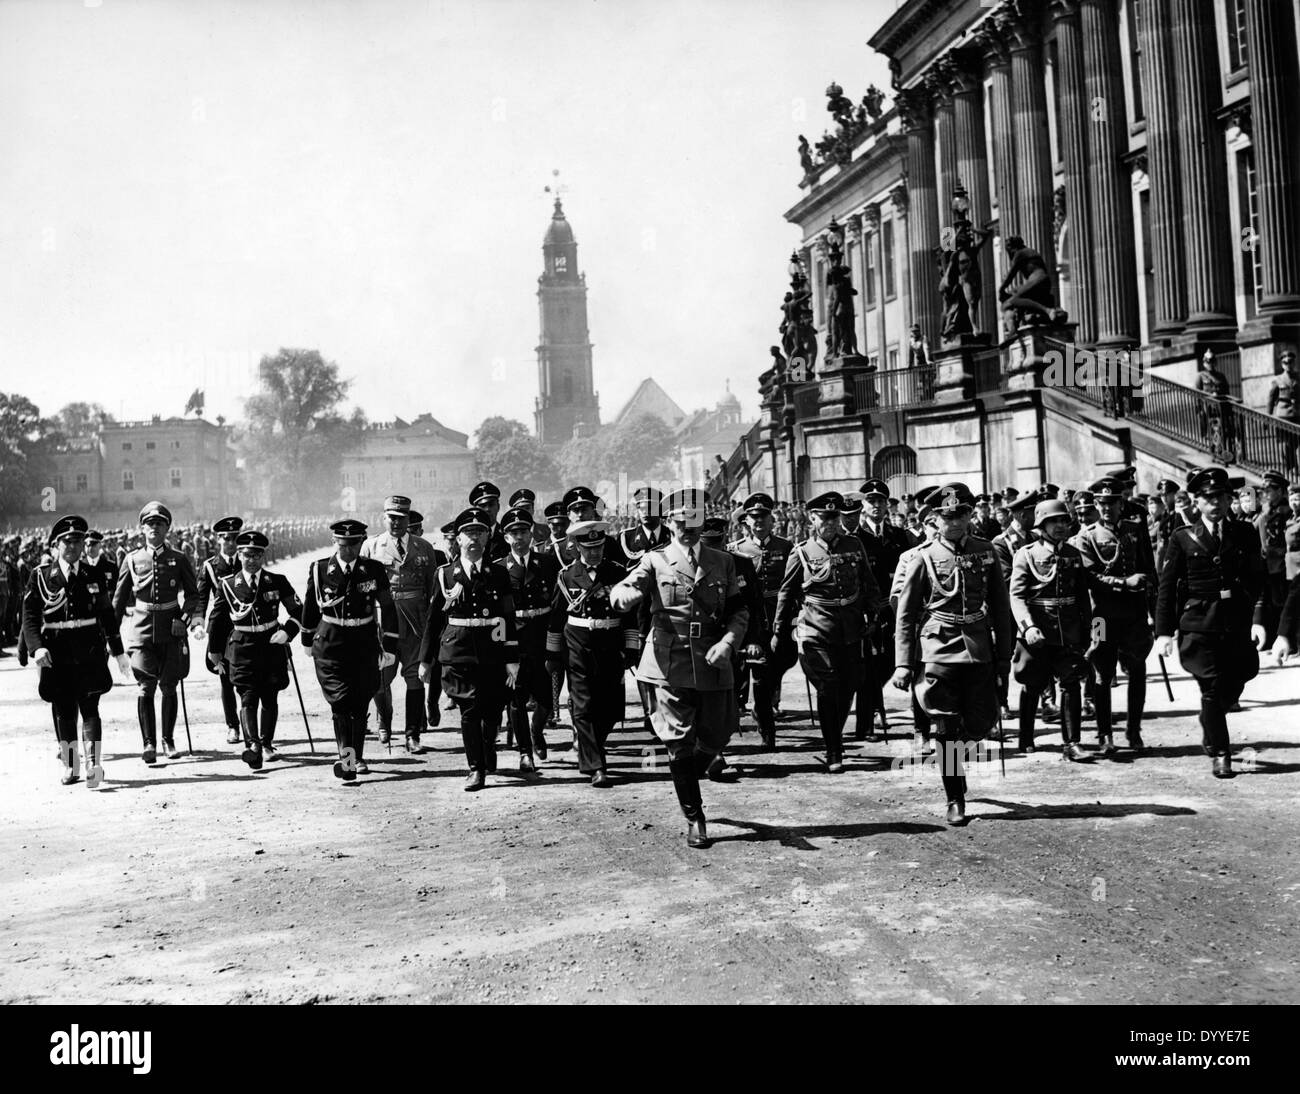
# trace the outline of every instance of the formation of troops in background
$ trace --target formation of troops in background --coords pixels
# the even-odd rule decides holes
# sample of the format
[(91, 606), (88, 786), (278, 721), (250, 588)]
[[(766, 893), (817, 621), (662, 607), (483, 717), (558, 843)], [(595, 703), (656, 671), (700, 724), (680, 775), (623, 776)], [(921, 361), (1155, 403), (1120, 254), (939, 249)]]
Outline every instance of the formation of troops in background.
[[(442, 697), (458, 710), (470, 792), (497, 771), (500, 730), (518, 754), (517, 777), (535, 780), (567, 681), (577, 765), (596, 788), (610, 787), (607, 739), (625, 717), (624, 672), (635, 676), (644, 724), (665, 748), (690, 847), (708, 846), (701, 781), (737, 778), (724, 754), (748, 703), (765, 749), (775, 749), (783, 677), (797, 661), (803, 670), (830, 775), (844, 771), (845, 731), (852, 711), (854, 739), (871, 742), (887, 729), (883, 686), (911, 691), (914, 751), (939, 767), (951, 824), (965, 823), (965, 761), (1012, 714), (1009, 681), (1020, 685), (1014, 717), (1020, 751), (1036, 750), (1036, 721), (1060, 721), (1063, 760), (1086, 762), (1118, 753), (1111, 689), (1126, 676), (1125, 747), (1141, 753), (1148, 655), (1178, 656), (1199, 687), (1204, 747), (1217, 778), (1233, 776), (1227, 719), (1269, 647), (1280, 661), (1294, 650), (1300, 618), (1300, 487), (1267, 475), (1262, 496), (1209, 466), (1137, 500), (1133, 467), (1064, 494), (1051, 484), (976, 497), (958, 481), (895, 499), (881, 479), (792, 506), (753, 492), (734, 513), (709, 505), (700, 490), (638, 490), (632, 519), (605, 521), (595, 492), (576, 486), (537, 514), (536, 492), (520, 488), (506, 499), (492, 482), (478, 483), (435, 547), (407, 496), (389, 496), (379, 535), (356, 519), (267, 523), (254, 530), (232, 515), (207, 527), (174, 528), (166, 506), (152, 501), (140, 511), (138, 533), (104, 536), (76, 515), (59, 518), (44, 541), (12, 537), (0, 561), (0, 630), (40, 668), (38, 692), (50, 705), (66, 783), (103, 781), (100, 696), (112, 687), (109, 664), (136, 686), (143, 762), (182, 755), (176, 741), (192, 642), (218, 681), (228, 740), (252, 771), (275, 759), (279, 695), (298, 679), (290, 644), (300, 638), (331, 710), (337, 757), (332, 772), (346, 785), (369, 773), (365, 748), (372, 703), (379, 742), (389, 747), (399, 726), (407, 753), (422, 754), (422, 734), (440, 722)], [(318, 547), (332, 537), (334, 552), (311, 562), (303, 595), (266, 563)], [(1082, 722), (1096, 720), (1097, 748), (1082, 746)], [(401, 675), (400, 715), (391, 693)]]

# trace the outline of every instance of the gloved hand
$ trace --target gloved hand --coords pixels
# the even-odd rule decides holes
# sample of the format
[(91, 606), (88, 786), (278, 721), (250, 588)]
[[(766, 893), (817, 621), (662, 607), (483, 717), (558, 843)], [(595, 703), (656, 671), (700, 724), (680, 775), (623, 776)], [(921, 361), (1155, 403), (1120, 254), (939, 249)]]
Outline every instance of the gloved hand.
[(1251, 641), (1259, 651), (1264, 650), (1266, 643), (1266, 632), (1264, 626), (1257, 624), (1253, 624), (1251, 628)]
[(1141, 589), (1145, 583), (1145, 574), (1139, 573), (1135, 573), (1125, 578), (1124, 582), (1127, 588), (1132, 589)]
[(174, 637), (185, 637), (188, 633), (186, 625), (181, 619), (177, 618), (172, 621), (171, 626), (171, 635)]
[(516, 662), (506, 664), (507, 686), (511, 688), (515, 688), (520, 668), (520, 664)]
[(53, 664), (52, 656), (46, 648), (41, 648), (35, 651), (34, 658), (36, 664), (42, 668), (51, 668)]
[(1271, 651), (1273, 656), (1280, 665), (1285, 659), (1291, 655), (1292, 651), (1290, 643), (1286, 636), (1279, 634), (1275, 640)]
[(288, 632), (283, 629), (279, 629), (270, 637), (270, 644), (281, 645), (287, 644), (289, 639)]
[(896, 669), (891, 678), (890, 682), (896, 689), (905, 691), (912, 685), (912, 671), (906, 666), (901, 666)]
[(624, 668), (629, 670), (635, 668), (639, 664), (640, 654), (639, 650), (629, 649), (624, 649), (622, 657)]
[(1163, 636), (1156, 639), (1154, 648), (1158, 656), (1168, 659), (1173, 653), (1173, 641), (1172, 636)]
[(125, 681), (131, 679), (132, 675), (130, 661), (127, 655), (124, 653), (116, 656), (116, 662), (120, 676)]
[(206, 629), (202, 622), (195, 622), (190, 626), (189, 631), (190, 636), (196, 640), (202, 640), (206, 635)]
[(1044, 644), (1045, 642), (1045, 636), (1039, 628), (1035, 627), (1031, 627), (1024, 633), (1023, 637), (1025, 644), (1032, 649)]
[(380, 660), (380, 668), (385, 669), (395, 664), (396, 662), (396, 655), (388, 652), (382, 652)]
[(417, 675), (421, 683), (426, 683), (428, 679), (430, 670), (430, 664), (428, 663), (420, 662), (417, 668)]

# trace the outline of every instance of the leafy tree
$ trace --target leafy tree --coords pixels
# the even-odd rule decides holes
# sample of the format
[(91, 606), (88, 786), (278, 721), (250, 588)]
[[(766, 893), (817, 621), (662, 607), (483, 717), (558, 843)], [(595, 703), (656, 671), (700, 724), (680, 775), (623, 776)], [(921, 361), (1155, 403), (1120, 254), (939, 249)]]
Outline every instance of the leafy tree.
[(100, 403), (72, 402), (63, 407), (54, 417), (53, 424), (67, 438), (81, 437), (93, 433), (103, 422), (111, 423), (115, 420)]
[(21, 514), (41, 512), (42, 490), (52, 484), (53, 471), (50, 458), (53, 441), (49, 421), (42, 418), (38, 407), (23, 395), (0, 393), (0, 523), (5, 523)]
[(676, 446), (672, 429), (658, 417), (647, 413), (643, 413), (617, 426), (610, 435), (605, 456), (609, 465), (616, 473), (626, 473), (629, 479), (647, 479), (661, 477), (667, 472), (666, 462), (672, 457)]
[(275, 356), (264, 356), (259, 365), (260, 391), (244, 401), (248, 424), (246, 443), (250, 460), (258, 471), (270, 478), (272, 507), (287, 506), (297, 513), (314, 506), (328, 509), (337, 492), (343, 453), (356, 444), (367, 421), (359, 407), (346, 419), (340, 410), (350, 388), (350, 381), (340, 379), (338, 365), (324, 360), (319, 351), (284, 347)]
[(507, 497), (516, 488), (526, 486), (540, 492), (553, 491), (557, 485), (556, 465), (551, 456), (520, 421), (493, 416), (484, 420), (475, 434), (474, 451), (477, 477), (497, 483)]

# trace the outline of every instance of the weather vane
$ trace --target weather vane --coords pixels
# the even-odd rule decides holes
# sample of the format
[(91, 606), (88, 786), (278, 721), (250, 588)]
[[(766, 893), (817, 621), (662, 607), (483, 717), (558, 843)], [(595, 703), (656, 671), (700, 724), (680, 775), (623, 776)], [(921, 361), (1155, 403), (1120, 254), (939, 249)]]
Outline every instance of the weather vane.
[(568, 191), (567, 185), (563, 184), (558, 181), (560, 173), (559, 169), (553, 169), (551, 173), (554, 181), (544, 187), (544, 192), (548, 194), (552, 194), (558, 199), (561, 194)]

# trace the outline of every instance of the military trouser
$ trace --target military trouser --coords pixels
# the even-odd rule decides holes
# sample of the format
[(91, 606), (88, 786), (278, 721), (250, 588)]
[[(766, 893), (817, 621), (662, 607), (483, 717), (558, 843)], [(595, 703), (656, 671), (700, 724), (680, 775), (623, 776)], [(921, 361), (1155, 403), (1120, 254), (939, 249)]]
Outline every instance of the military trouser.
[(1027, 749), (1033, 742), (1035, 717), (1040, 697), (1051, 683), (1059, 680), (1061, 693), (1060, 708), (1063, 744), (1068, 744), (1080, 741), (1082, 710), (1081, 686), (1090, 669), (1080, 650), (1074, 647), (1042, 643), (1032, 648), (1021, 642), (1017, 646), (1013, 674), (1022, 687), (1019, 703), (1019, 746)]
[(230, 680), (227, 672), (220, 672), (218, 676), (222, 708), (226, 726), (232, 730), (238, 730), (241, 725), (239, 710), (240, 706), (235, 688)]
[(817, 692), (817, 714), (819, 726), (829, 756), (841, 757), (842, 753), (842, 733), (854, 697), (861, 684), (865, 670), (862, 655), (863, 646), (859, 641), (837, 646), (825, 646), (806, 639), (799, 654), (800, 663), (806, 677)]
[[(864, 671), (862, 681), (856, 693), (855, 708), (855, 738), (861, 739), (874, 735), (876, 714), (884, 711), (883, 683), (878, 667), (880, 663), (879, 656), (872, 639), (865, 639), (864, 644)], [(893, 643), (889, 642), (886, 647), (892, 650)]]
[(263, 688), (242, 690), (239, 694), (240, 704), (240, 724), (245, 745), (250, 748), (272, 746), (278, 719), (278, 701), (279, 689), (272, 683)]
[(774, 745), (776, 732), (774, 706), (780, 692), (784, 675), (797, 663), (799, 656), (795, 643), (790, 639), (779, 643), (776, 652), (768, 651), (764, 660), (754, 664), (746, 664), (744, 670), (746, 676), (753, 678), (753, 714), (764, 743), (770, 747)]
[(98, 766), (101, 758), (102, 724), (99, 711), (100, 693), (95, 694), (62, 696), (52, 704), (54, 726), (59, 747), (61, 762), (67, 767), (75, 769), (77, 765), (77, 723), (80, 715), (82, 727), (82, 738), (92, 766)]
[(420, 646), (422, 641), (425, 613), (412, 607), (418, 600), (397, 601), (398, 633), (398, 645), (395, 662), (381, 670), (379, 687), (374, 698), (381, 740), (385, 740), (391, 732), (394, 711), (391, 687), (399, 670), (405, 684), (405, 707), (404, 711), (405, 735), (417, 741), (426, 723), (424, 686), (418, 675)]
[(947, 800), (964, 802), (966, 787), (963, 762), (967, 742), (983, 740), (997, 723), (996, 666), (986, 662), (963, 662), (959, 663), (926, 663), (922, 666), (923, 680), (915, 687), (915, 697), (921, 709), (930, 720), (932, 732), (938, 742), (937, 761)]
[[(544, 730), (551, 713), (551, 678), (543, 657), (532, 653), (521, 655), (518, 677), (508, 699), (508, 714), (516, 748), (521, 755), (532, 755), (539, 743), (544, 747)], [(535, 704), (531, 716), (527, 708), (530, 700)]]
[(157, 724), (153, 699), (155, 691), (161, 691), (159, 714), (162, 722), (162, 738), (165, 745), (172, 745), (179, 707), (177, 692), (178, 684), (185, 674), (185, 655), (181, 640), (163, 643), (148, 643), (130, 650), (132, 670), (138, 686), (137, 713), (143, 742), (146, 747), (157, 747)]
[(571, 713), (576, 739), (580, 772), (588, 775), (606, 767), (605, 744), (610, 733), (623, 716), (625, 707), (622, 631), (587, 631), (567, 626), (565, 632), (567, 672), (572, 703)]
[(1226, 715), (1228, 710), (1238, 702), (1247, 682), (1255, 677), (1259, 670), (1258, 652), (1246, 633), (1232, 634), (1181, 632), (1179, 638), (1179, 655), (1181, 666), (1195, 677), (1201, 696), (1200, 720), (1203, 732), (1203, 747), (1209, 757), (1230, 755), (1230, 743)]
[(442, 665), (442, 683), (444, 692), (455, 702), (460, 711), (462, 737), (467, 763), (471, 771), (494, 773), (497, 768), (497, 739), (507, 698), (505, 665), (492, 663), (459, 663)]
[(1153, 646), (1153, 635), (1144, 618), (1128, 620), (1107, 620), (1107, 635), (1114, 634), (1116, 639), (1099, 642), (1088, 656), (1096, 686), (1092, 692), (1099, 738), (1110, 738), (1113, 733), (1113, 700), (1111, 686), (1116, 676), (1117, 666), (1123, 666), (1127, 679), (1126, 731), (1129, 737), (1140, 734), (1146, 695), (1146, 660)]

